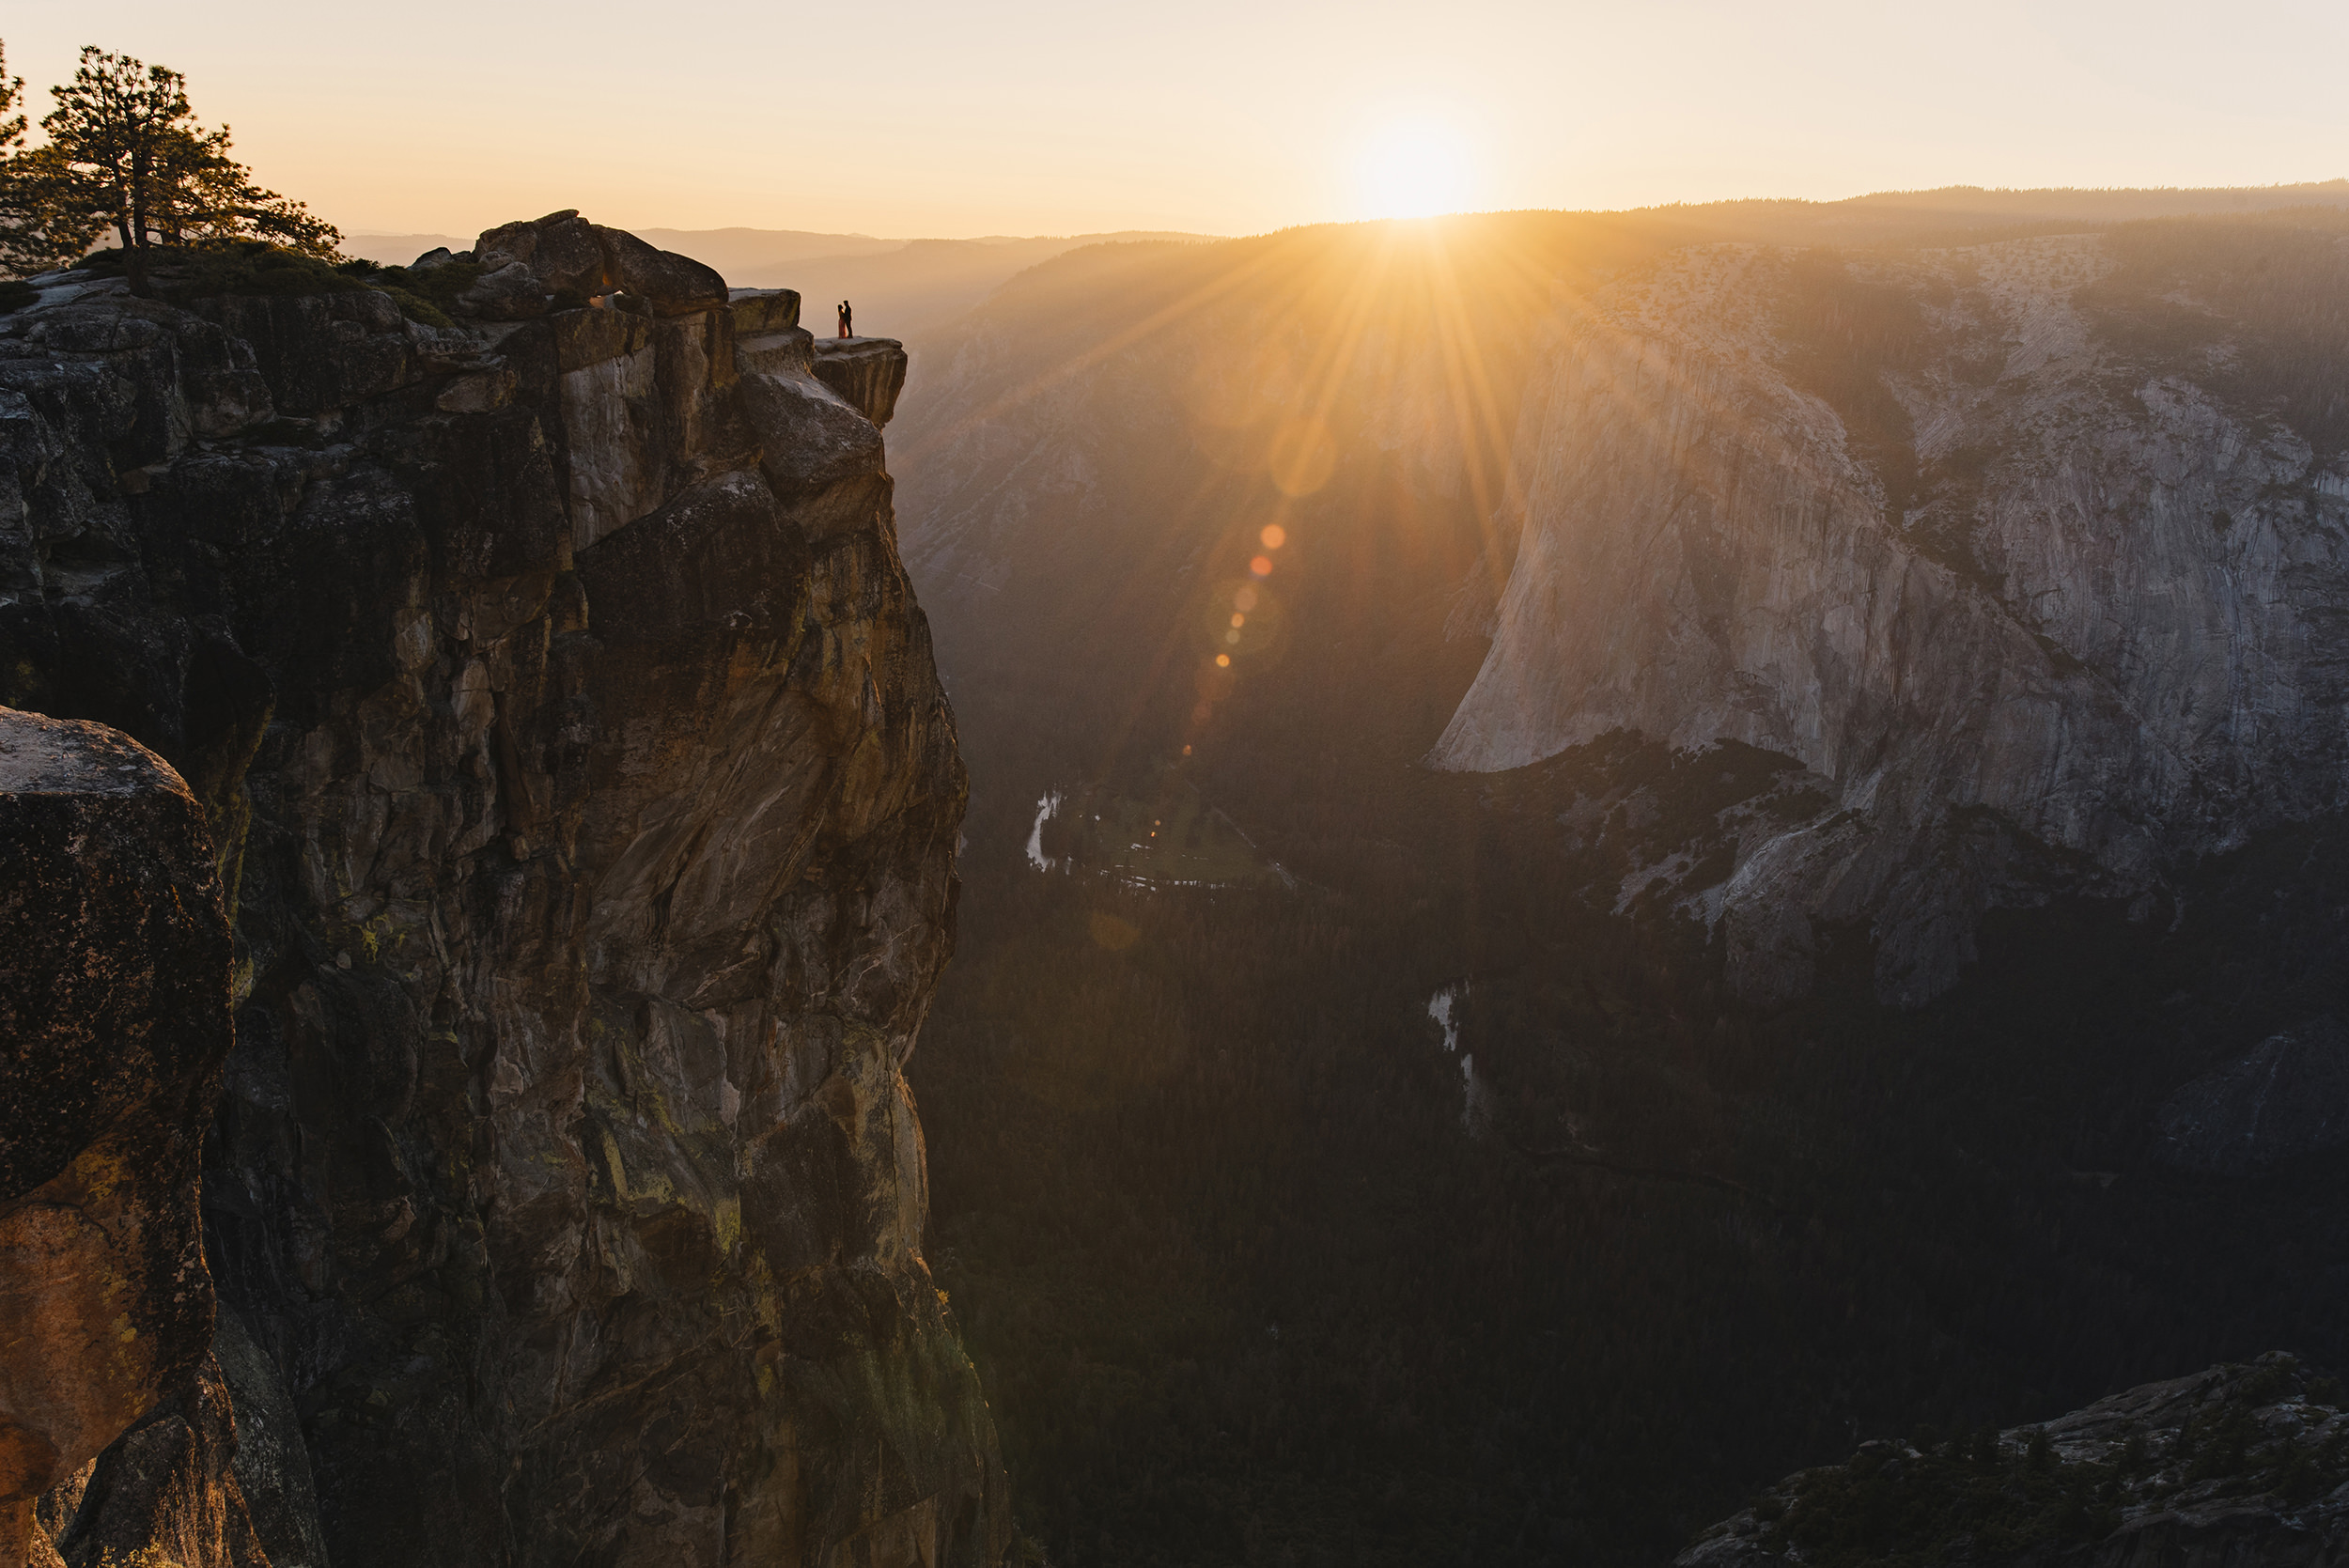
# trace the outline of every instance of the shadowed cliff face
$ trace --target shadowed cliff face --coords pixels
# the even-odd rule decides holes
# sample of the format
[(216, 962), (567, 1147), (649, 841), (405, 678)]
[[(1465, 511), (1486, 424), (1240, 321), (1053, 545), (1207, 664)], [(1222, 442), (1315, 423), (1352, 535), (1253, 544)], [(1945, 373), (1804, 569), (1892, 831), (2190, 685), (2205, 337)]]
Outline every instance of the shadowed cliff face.
[(0, 326), (0, 411), (21, 502), (0, 512), (0, 700), (117, 723), (179, 763), (212, 817), (236, 901), (238, 1027), (205, 1185), (214, 1263), (241, 1340), (220, 1358), (246, 1442), (235, 1462), (272, 1561), (979, 1563), (1000, 1556), (1009, 1522), (989, 1421), (919, 1250), (926, 1204), (922, 1134), (900, 1072), (952, 942), (955, 841), (966, 790), (924, 622), (898, 564), (876, 402), (847, 402), (820, 379), (789, 294), (728, 292), (709, 269), (565, 214), (484, 235), (452, 329), (417, 325), (378, 291), (151, 303), (68, 276)]

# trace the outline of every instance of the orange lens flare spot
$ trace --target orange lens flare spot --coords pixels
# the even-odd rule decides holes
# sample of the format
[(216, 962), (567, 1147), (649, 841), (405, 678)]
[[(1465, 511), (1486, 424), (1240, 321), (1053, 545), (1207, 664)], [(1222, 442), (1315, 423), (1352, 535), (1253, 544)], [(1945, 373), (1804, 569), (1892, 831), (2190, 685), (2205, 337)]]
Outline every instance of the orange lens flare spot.
[(1246, 613), (1254, 611), (1260, 602), (1258, 594), (1252, 586), (1243, 585), (1233, 596), (1234, 606), (1238, 612)]
[(1250, 570), (1257, 577), (1268, 577), (1273, 568), (1273, 564), (1268, 556), (1260, 555), (1253, 558), (1250, 564)]
[(1284, 545), (1286, 536), (1285, 531), (1281, 525), (1274, 524), (1266, 526), (1261, 532), (1260, 540), (1267, 550), (1279, 550)]
[(1228, 668), (1232, 661), (1229, 654), (1219, 654), (1214, 661), (1219, 668)]
[(1097, 944), (1109, 951), (1121, 951), (1134, 945), (1141, 934), (1137, 926), (1114, 916), (1100, 912), (1094, 912), (1087, 917), (1090, 934)]
[(1245, 615), (1241, 613), (1235, 613), (1231, 618), (1231, 626), (1236, 629), (1242, 627), (1245, 623)]

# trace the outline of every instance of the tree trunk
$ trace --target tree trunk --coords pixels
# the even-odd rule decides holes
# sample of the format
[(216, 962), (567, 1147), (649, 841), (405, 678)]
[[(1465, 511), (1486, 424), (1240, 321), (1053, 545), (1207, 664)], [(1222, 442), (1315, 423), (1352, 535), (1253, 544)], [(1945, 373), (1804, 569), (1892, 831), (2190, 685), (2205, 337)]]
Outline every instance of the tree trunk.
[(147, 180), (143, 159), (134, 152), (131, 162), (129, 198), (130, 224), (125, 236), (130, 290), (134, 296), (145, 297), (148, 294), (147, 276), (148, 268)]

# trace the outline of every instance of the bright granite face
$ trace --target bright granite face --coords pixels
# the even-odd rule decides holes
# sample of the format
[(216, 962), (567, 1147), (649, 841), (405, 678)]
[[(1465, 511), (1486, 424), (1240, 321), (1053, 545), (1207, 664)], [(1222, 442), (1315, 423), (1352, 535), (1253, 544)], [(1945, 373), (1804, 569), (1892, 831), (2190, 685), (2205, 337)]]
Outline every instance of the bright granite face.
[[(1813, 919), (1873, 918), (1886, 997), (1918, 1001), (1947, 986), (1971, 948), (1946, 932), (2000, 903), (2036, 898), (2046, 856), (2078, 856), (2074, 884), (2124, 898), (2160, 888), (2165, 862), (2232, 845), (2256, 828), (2337, 806), (2349, 731), (2341, 703), (2349, 482), (2301, 436), (2231, 401), (2192, 357), (2145, 363), (2091, 331), (2097, 289), (2123, 265), (2101, 237), (2072, 235), (1818, 268), (1780, 251), (1724, 245), (1682, 254), (1556, 318), (1517, 436), (1523, 528), (1486, 662), (1429, 758), (1438, 767), (1488, 772), (1521, 767), (1624, 728), (1688, 749), (1731, 739), (1801, 760), (1831, 799), (1816, 818), (1743, 835), (1716, 918), (1726, 918), (1740, 987), (1763, 999), (1808, 987)], [(1840, 306), (1895, 322), (1876, 365), (1886, 408), (1837, 407), (1795, 318), (1821, 290)], [(1989, 840), (1952, 855), (1977, 819), (1996, 824)]]

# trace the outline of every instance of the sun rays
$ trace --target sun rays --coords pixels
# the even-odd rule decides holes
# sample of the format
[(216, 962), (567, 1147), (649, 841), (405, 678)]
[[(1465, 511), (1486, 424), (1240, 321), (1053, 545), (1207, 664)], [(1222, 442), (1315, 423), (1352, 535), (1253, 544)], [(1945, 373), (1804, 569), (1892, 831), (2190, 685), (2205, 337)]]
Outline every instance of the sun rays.
[[(1143, 418), (1164, 488), (1146, 508), (1154, 525), (1138, 535), (1112, 520), (1143, 497), (1072, 496), (1052, 550), (1114, 551), (1109, 582), (1188, 577), (1193, 586), (1184, 612), (1160, 620), (1135, 588), (1134, 670), (1122, 714), (1098, 736), (1101, 770), (1143, 752), (1190, 757), (1220, 730), (1222, 705), (1284, 663), (1299, 634), (1328, 641), (1375, 625), (1379, 611), (1363, 553), (1425, 560), (1425, 570), (1456, 581), (1478, 557), (1506, 575), (1517, 395), (1543, 323), (1571, 303), (1621, 246), (1604, 225), (1559, 225), (1546, 214), (1495, 214), (1332, 225), (1234, 241), (1050, 264), (1009, 289), (975, 321), (989, 349), (1020, 365), (993, 396), (907, 448), (906, 466), (945, 458), (941, 447), (979, 442), (1015, 463), (1020, 427)], [(1414, 467), (1440, 474), (1411, 501), (1396, 477)]]

